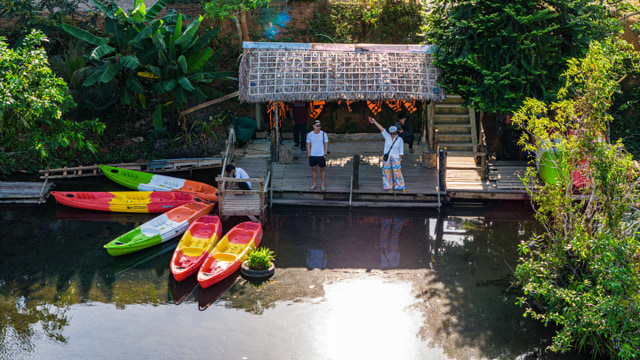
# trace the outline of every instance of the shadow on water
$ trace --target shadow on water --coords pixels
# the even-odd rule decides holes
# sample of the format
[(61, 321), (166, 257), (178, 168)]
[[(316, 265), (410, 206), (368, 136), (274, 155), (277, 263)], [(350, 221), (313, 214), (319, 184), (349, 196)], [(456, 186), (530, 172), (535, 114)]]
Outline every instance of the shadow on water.
[[(270, 282), (257, 287), (239, 278), (237, 274), (208, 289), (199, 288), (194, 275), (179, 284), (170, 274), (168, 265), (177, 240), (127, 256), (111, 257), (101, 246), (117, 236), (148, 220), (149, 214), (113, 214), (64, 208), (51, 199), (46, 205), (33, 207), (12, 206), (0, 209), (0, 355), (33, 350), (42, 334), (55, 343), (65, 344), (68, 340), (64, 334), (71, 321), (67, 311), (76, 304), (89, 303), (113, 304), (118, 310), (137, 304), (192, 306), (197, 303), (199, 310), (207, 310), (214, 304), (259, 316), (283, 303), (317, 303), (326, 299), (328, 287), (346, 280), (378, 278), (384, 283), (411, 283), (411, 309), (421, 314), (423, 321), (416, 336), (431, 347), (439, 347), (449, 359), (486, 358), (511, 359), (528, 354), (532, 360), (548, 342), (553, 330), (544, 328), (538, 323), (522, 317), (523, 309), (514, 305), (517, 294), (510, 286), (511, 276), (517, 260), (517, 244), (531, 235), (537, 226), (525, 203), (467, 205), (463, 207), (450, 206), (442, 212), (417, 210), (376, 209), (336, 209), (280, 208), (271, 213), (264, 232), (263, 244), (275, 252), (278, 271)], [(223, 224), (225, 231), (244, 219), (233, 219)], [(556, 359), (572, 359), (570, 355)]]

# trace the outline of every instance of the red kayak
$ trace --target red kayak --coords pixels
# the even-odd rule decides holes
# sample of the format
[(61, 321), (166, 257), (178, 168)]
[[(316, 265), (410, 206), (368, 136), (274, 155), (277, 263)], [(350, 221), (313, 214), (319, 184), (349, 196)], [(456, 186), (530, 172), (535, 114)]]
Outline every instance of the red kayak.
[(64, 192), (52, 191), (51, 193), (60, 204), (77, 208), (102, 211), (144, 213), (162, 213), (182, 205), (194, 202), (202, 202), (204, 201), (188, 193), (173, 191), (168, 192), (164, 191), (148, 191), (144, 192), (138, 191), (108, 192)]
[(214, 248), (211, 253), (206, 259), (198, 272), (197, 279), (202, 288), (207, 288), (217, 283), (237, 271), (246, 257), (249, 250), (260, 245), (263, 233), (262, 226), (260, 223), (248, 222), (243, 222), (231, 229)]
[(222, 235), (222, 224), (220, 218), (215, 215), (206, 215), (199, 218), (191, 224), (186, 232), (181, 239), (173, 254), (170, 265), (171, 272), (177, 281), (182, 281), (197, 271), (210, 253)]

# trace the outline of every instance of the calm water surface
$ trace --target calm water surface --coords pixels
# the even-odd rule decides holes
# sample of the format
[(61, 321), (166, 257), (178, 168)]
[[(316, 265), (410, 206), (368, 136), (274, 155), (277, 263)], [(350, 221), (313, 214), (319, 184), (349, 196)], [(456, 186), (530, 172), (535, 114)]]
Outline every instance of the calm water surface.
[[(534, 232), (535, 223), (526, 203), (515, 203), (448, 207), (444, 212), (413, 210), (318, 209), (283, 207), (274, 210), (264, 228), (263, 244), (276, 253), (277, 274), (268, 282), (257, 286), (236, 275), (209, 289), (200, 289), (194, 276), (178, 284), (172, 278), (168, 266), (176, 241), (123, 257), (110, 257), (101, 245), (153, 217), (149, 215), (93, 212), (63, 207), (52, 198), (43, 206), (1, 206), (0, 212), (0, 358), (5, 359), (372, 359), (536, 359), (535, 353), (549, 342), (552, 331), (522, 316), (522, 309), (514, 305), (516, 294), (509, 286), (510, 276), (516, 265), (518, 242)], [(82, 180), (60, 183), (55, 190), (125, 190), (102, 180)], [(242, 219), (233, 219), (223, 224), (226, 231)]]

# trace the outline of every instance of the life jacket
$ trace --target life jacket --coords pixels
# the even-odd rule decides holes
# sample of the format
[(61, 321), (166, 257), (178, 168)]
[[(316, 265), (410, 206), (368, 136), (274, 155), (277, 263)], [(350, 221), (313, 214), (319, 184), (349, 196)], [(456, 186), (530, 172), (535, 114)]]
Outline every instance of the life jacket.
[[(275, 122), (274, 115), (275, 109), (274, 102), (270, 101), (267, 106), (267, 112), (269, 116), (270, 124), (270, 129), (274, 129), (275, 127)], [(282, 127), (282, 120), (286, 118), (286, 112), (287, 108), (283, 102), (277, 102), (278, 106), (278, 117), (279, 122), (278, 124), (281, 129)]]
[(309, 116), (311, 119), (315, 119), (318, 117), (322, 110), (324, 105), (325, 105), (325, 101), (313, 101), (310, 103), (309, 110)]
[(384, 102), (395, 112), (400, 112), (402, 109), (402, 101), (400, 100), (388, 100)]
[(403, 101), (405, 107), (409, 113), (412, 113), (416, 111), (417, 109), (417, 107), (415, 103), (415, 100), (410, 100), (412, 101)]
[(375, 103), (368, 100), (367, 101), (367, 105), (372, 113), (374, 114), (372, 115), (377, 115), (382, 109), (381, 103), (380, 101), (376, 102)]
[[(345, 102), (349, 112), (352, 112), (351, 105), (351, 104), (355, 102), (356, 101), (350, 101), (346, 100)], [(341, 101), (339, 101), (336, 103), (341, 104)]]

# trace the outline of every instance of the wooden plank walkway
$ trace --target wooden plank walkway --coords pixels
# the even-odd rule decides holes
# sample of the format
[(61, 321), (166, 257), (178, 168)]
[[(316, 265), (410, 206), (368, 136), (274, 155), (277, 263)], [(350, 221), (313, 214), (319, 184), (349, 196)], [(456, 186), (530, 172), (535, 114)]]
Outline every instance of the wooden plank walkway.
[(0, 203), (27, 204), (36, 204), (45, 203), (53, 184), (46, 181), (42, 182), (0, 182)]
[(529, 199), (526, 189), (521, 179), (525, 174), (526, 170), (529, 165), (523, 161), (495, 161), (487, 163), (486, 176), (483, 180), (481, 173), (482, 169), (478, 169), (472, 156), (452, 156), (448, 158), (446, 177), (447, 193), (450, 199), (475, 199), (482, 200), (486, 199), (505, 200), (525, 200)]
[[(319, 190), (320, 180), (318, 174), (317, 189), (309, 190), (312, 184), (311, 171), (306, 153), (294, 148), (293, 162), (286, 164), (272, 163), (272, 193), (271, 200), (273, 204), (294, 205), (329, 206), (380, 207), (438, 207), (437, 170), (423, 168), (418, 150), (415, 154), (405, 154), (402, 169), (408, 192), (395, 191), (391, 194), (382, 188), (381, 165), (382, 139), (376, 140), (341, 141), (330, 134), (330, 154), (327, 159), (325, 193)], [(266, 176), (267, 162), (270, 158), (268, 141), (257, 141), (242, 152), (238, 151), (237, 165), (247, 171), (251, 177)], [(360, 156), (358, 189), (352, 187), (353, 167), (355, 154)], [(444, 199), (445, 193), (441, 191), (440, 196)], [(286, 141), (284, 147), (292, 145)]]
[[(187, 171), (212, 168), (218, 168), (222, 166), (223, 158), (221, 157), (208, 158), (151, 160), (147, 160), (129, 163), (113, 164), (105, 164), (112, 166), (133, 170), (155, 173)], [(47, 169), (39, 171), (41, 179), (48, 179), (71, 178), (95, 176), (102, 175), (102, 172), (97, 164), (88, 166), (68, 167), (53, 169)]]

